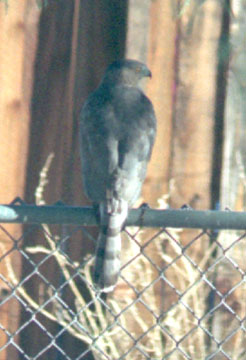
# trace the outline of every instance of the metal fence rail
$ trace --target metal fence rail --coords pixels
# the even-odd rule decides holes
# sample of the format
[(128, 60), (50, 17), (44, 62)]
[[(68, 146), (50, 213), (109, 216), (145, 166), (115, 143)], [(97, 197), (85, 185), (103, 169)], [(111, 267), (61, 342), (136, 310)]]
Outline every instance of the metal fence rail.
[[(164, 210), (141, 207), (140, 208), (131, 210), (125, 226), (160, 227), (165, 227), (182, 228), (180, 227), (203, 229), (242, 229), (246, 229), (246, 212), (237, 212), (228, 210), (220, 211), (211, 210), (199, 211), (188, 208), (180, 209), (176, 210), (172, 209), (166, 209)], [(73, 224), (89, 226), (96, 226), (97, 222), (93, 207), (85, 207), (67, 206), (61, 202), (51, 206), (44, 206), (28, 205), (23, 203), (19, 205), (12, 204), (10, 205), (0, 205), (0, 223), (7, 223), (40, 224), (44, 223), (49, 224)]]
[(0, 359), (7, 359), (113, 359), (154, 359), (196, 359), (246, 359), (246, 266), (245, 262), (246, 240), (246, 214), (228, 211), (198, 211), (186, 209), (174, 210), (153, 210), (145, 207), (131, 211), (123, 234), (122, 267), (119, 283), (114, 292), (106, 296), (95, 291), (91, 277), (91, 270), (93, 266), (93, 251), (96, 235), (95, 231), (96, 217), (93, 208), (70, 207), (60, 203), (50, 206), (28, 205), (19, 200), (11, 204), (0, 206), (0, 283)]

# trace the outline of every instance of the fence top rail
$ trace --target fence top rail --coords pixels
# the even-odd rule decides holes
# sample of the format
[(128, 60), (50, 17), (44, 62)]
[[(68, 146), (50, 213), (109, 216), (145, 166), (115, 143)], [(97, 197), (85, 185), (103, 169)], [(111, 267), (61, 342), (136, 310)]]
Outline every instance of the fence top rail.
[[(148, 208), (138, 208), (130, 211), (126, 224), (128, 226), (157, 227), (186, 228), (209, 229), (231, 229), (246, 230), (246, 212), (224, 211), (209, 210), (203, 211), (184, 209), (168, 209), (164, 210)], [(8, 205), (0, 205), (0, 223), (46, 224), (68, 224), (90, 226), (97, 226), (97, 221), (95, 212), (92, 207), (84, 207), (61, 205), (42, 206), (22, 204), (18, 205), (14, 204)]]

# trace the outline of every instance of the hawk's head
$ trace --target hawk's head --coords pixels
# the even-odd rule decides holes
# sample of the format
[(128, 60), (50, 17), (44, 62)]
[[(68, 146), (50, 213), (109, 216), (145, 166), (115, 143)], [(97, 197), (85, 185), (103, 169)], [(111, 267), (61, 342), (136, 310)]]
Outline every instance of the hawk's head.
[(103, 81), (113, 85), (117, 84), (124, 85), (133, 86), (137, 86), (140, 80), (146, 77), (151, 77), (151, 73), (147, 66), (139, 61), (126, 59), (127, 60), (118, 60), (112, 63), (107, 69), (104, 76)]

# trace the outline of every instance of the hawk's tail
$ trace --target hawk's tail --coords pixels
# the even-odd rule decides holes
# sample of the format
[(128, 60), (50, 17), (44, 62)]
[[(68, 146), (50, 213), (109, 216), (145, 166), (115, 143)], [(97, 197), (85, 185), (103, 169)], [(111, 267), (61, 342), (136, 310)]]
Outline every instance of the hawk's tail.
[(100, 211), (102, 225), (100, 231), (97, 242), (96, 256), (94, 272), (94, 281), (99, 288), (104, 292), (109, 292), (113, 290), (117, 282), (120, 270), (121, 234), (120, 234), (128, 213), (128, 208), (127, 203), (117, 200), (117, 206), (111, 202), (106, 204), (102, 204)]

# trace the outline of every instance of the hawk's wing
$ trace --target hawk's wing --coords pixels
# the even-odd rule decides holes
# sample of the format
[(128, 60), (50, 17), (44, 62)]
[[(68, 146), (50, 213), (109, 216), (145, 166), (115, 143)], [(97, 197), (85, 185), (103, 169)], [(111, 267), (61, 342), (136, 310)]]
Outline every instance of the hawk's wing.
[(138, 196), (145, 177), (147, 164), (150, 157), (155, 136), (156, 128), (156, 121), (154, 111), (151, 102), (138, 88), (118, 87), (113, 94), (105, 94), (99, 89), (90, 96), (82, 111), (81, 116), (80, 134), (81, 138), (81, 152), (84, 184), (86, 193), (91, 200), (96, 203), (106, 199), (106, 192), (108, 189), (116, 192), (116, 194), (126, 200), (131, 207)]

